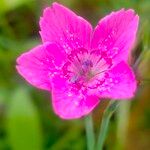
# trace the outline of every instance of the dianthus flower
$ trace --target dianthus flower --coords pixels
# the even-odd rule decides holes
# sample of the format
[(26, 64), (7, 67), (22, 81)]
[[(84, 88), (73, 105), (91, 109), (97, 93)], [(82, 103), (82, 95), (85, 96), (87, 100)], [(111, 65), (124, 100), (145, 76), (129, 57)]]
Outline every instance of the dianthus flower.
[(132, 9), (125, 10), (123, 9), (111, 13), (99, 21), (97, 26), (93, 29), (90, 23), (67, 8), (57, 3), (53, 3), (51, 7), (47, 7), (44, 11), (43, 15), (40, 19), (40, 33), (42, 40), (42, 44), (35, 47), (29, 51), (21, 55), (17, 60), (17, 70), (29, 83), (38, 88), (50, 91), (52, 96), (52, 103), (55, 113), (64, 119), (72, 119), (79, 118), (90, 113), (97, 105), (100, 101), (101, 98), (122, 99), (129, 99), (133, 97), (136, 89), (136, 81), (134, 73), (128, 64), (128, 58), (131, 53), (131, 49), (135, 41), (139, 18)]

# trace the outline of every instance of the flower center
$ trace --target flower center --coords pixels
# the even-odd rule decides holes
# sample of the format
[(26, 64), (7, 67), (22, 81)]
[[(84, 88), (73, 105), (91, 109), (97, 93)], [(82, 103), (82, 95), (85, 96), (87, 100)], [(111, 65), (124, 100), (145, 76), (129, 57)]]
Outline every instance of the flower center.
[(93, 76), (92, 72), (91, 71), (91, 70), (93, 66), (93, 65), (92, 61), (87, 59), (88, 60), (84, 60), (82, 63), (81, 61), (79, 66), (76, 66), (76, 72), (74, 72), (74, 74), (70, 77), (70, 81), (71, 83), (75, 83), (80, 81), (81, 82), (88, 82)]
[(76, 85), (80, 88), (82, 87), (91, 88), (95, 88), (100, 84), (101, 84), (103, 78), (105, 74), (106, 70), (108, 70), (110, 65), (100, 54), (91, 53), (84, 49), (80, 50), (82, 51), (79, 50), (75, 52), (72, 52), (68, 57), (68, 62), (64, 65), (63, 70), (65, 76), (70, 84)]

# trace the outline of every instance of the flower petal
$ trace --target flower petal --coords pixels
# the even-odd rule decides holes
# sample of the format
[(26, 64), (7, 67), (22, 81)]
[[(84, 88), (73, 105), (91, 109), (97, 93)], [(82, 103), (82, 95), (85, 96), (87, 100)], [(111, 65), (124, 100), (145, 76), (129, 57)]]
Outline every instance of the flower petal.
[(43, 16), (40, 21), (41, 32), (40, 32), (43, 42), (49, 41), (52, 42), (56, 42), (63, 46), (65, 48), (66, 52), (70, 52), (70, 50), (76, 49), (81, 47), (88, 48), (90, 44), (90, 40), (92, 31), (92, 27), (91, 27), (90, 23), (89, 23), (81, 17), (76, 15), (76, 14), (67, 8), (55, 2), (56, 3), (53, 3), (51, 7), (47, 7), (44, 11)]
[(71, 89), (66, 80), (57, 76), (53, 81), (52, 88), (52, 101), (54, 110), (57, 115), (64, 119), (74, 119), (79, 118), (85, 115), (86, 115), (92, 111), (98, 103), (99, 102), (99, 98), (97, 96), (93, 95), (89, 95), (83, 94), (79, 91), (74, 92), (69, 89)]
[(95, 49), (99, 49), (100, 52), (105, 52), (106, 56), (110, 58), (114, 58), (114, 62), (118, 62), (122, 60), (127, 61), (132, 47), (135, 40), (137, 30), (138, 26), (139, 19), (138, 15), (135, 14), (134, 10), (131, 9), (127, 10), (122, 9), (116, 12), (112, 12), (110, 15), (108, 15), (101, 20), (99, 22), (95, 29), (92, 41), (92, 48)]
[(50, 90), (51, 89), (51, 85), (50, 80), (53, 76), (55, 74), (59, 71), (59, 68), (62, 64), (65, 59), (65, 55), (62, 51), (62, 49), (55, 44), (50, 43), (46, 43), (42, 45), (40, 45), (25, 53), (18, 57), (17, 61), (17, 65), (16, 67), (18, 71), (29, 83), (38, 88), (46, 90)]
[(100, 97), (103, 97), (115, 99), (129, 99), (133, 97), (135, 93), (136, 87), (137, 86), (136, 81), (134, 74), (131, 69), (126, 63), (122, 61), (123, 62), (121, 62), (111, 70), (109, 72), (108, 70), (107, 76), (104, 83), (98, 88), (98, 90)]

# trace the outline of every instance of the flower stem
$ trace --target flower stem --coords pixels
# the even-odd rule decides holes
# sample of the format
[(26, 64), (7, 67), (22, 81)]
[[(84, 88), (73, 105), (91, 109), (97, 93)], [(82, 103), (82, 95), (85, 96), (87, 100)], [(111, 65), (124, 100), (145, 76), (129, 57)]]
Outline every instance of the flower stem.
[(92, 114), (88, 115), (85, 119), (85, 126), (86, 132), (87, 142), (87, 146), (88, 150), (94, 150), (95, 144), (95, 137), (94, 133), (93, 124)]
[(107, 133), (110, 120), (110, 119), (112, 115), (115, 111), (119, 105), (119, 101), (110, 101), (109, 105), (107, 107), (104, 112), (101, 125), (100, 130), (98, 137), (97, 145), (96, 146), (96, 150), (102, 150), (104, 143), (104, 142), (106, 138)]
[(125, 147), (126, 140), (127, 134), (128, 121), (129, 117), (130, 106), (131, 102), (129, 101), (121, 101), (117, 112), (116, 111), (117, 121), (117, 139), (116, 146), (116, 150), (124, 149)]

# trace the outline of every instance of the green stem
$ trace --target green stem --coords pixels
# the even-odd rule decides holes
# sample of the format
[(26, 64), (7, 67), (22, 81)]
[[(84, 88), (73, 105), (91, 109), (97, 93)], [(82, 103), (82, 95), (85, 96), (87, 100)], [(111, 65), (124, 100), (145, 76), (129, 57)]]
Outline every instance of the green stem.
[(85, 126), (86, 132), (87, 142), (87, 146), (88, 150), (94, 150), (95, 142), (95, 138), (93, 126), (92, 114), (88, 116), (85, 118)]
[(96, 146), (96, 150), (102, 150), (106, 137), (107, 133), (110, 120), (110, 119), (112, 115), (115, 111), (119, 105), (119, 101), (110, 101), (110, 102), (105, 111), (104, 110), (104, 114), (103, 116), (101, 125), (100, 130), (98, 137), (98, 141)]
[(116, 146), (116, 150), (124, 149), (125, 147), (126, 140), (127, 134), (128, 120), (129, 118), (130, 104), (132, 102), (128, 101), (124, 101), (126, 100), (122, 101), (121, 100), (117, 113), (116, 111), (117, 121), (117, 139)]
[(143, 50), (140, 55), (137, 59), (133, 66), (131, 67), (135, 70), (136, 70), (143, 58), (147, 51), (145, 50)]

